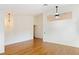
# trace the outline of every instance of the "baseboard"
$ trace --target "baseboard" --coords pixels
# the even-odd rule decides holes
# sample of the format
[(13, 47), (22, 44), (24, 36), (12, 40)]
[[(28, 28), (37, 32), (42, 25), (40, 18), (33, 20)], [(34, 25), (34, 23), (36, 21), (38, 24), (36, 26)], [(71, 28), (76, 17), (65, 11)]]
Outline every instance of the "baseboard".
[[(79, 48), (79, 44), (72, 44), (73, 42), (71, 43), (72, 42), (68, 43), (58, 41), (54, 41), (44, 40), (44, 42), (48, 42), (52, 43), (59, 44), (63, 45), (68, 46)], [(76, 42), (74, 42), (74, 43), (78, 43)]]
[(0, 55), (4, 55), (6, 53), (0, 53)]
[(4, 45), (6, 46), (18, 43), (26, 41), (29, 41), (33, 39), (28, 39), (30, 40), (25, 40), (14, 42), (12, 42)]
[(34, 39), (44, 39), (42, 38), (34, 37)]
[(5, 51), (3, 49), (1, 52), (0, 50), (0, 55), (3, 55)]

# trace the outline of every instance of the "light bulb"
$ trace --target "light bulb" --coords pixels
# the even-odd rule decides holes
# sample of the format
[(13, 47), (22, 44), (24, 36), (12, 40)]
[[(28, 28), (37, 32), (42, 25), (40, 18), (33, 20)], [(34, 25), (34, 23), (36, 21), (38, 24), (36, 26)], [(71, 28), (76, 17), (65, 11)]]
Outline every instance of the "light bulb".
[(58, 21), (59, 17), (60, 16), (55, 16), (55, 20), (56, 18)]

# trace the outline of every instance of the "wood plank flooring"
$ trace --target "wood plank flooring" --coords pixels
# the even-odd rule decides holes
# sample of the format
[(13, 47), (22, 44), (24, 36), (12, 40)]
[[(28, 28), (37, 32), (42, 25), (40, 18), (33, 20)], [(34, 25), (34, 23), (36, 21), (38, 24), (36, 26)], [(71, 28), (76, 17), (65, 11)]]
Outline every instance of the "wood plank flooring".
[(6, 50), (5, 54), (8, 55), (79, 55), (79, 48), (75, 48), (70, 46), (61, 45), (53, 43), (45, 42), (42, 41), (42, 39), (33, 39), (35, 40), (31, 40), (27, 41), (14, 44), (6, 46), (6, 47), (5, 51)]

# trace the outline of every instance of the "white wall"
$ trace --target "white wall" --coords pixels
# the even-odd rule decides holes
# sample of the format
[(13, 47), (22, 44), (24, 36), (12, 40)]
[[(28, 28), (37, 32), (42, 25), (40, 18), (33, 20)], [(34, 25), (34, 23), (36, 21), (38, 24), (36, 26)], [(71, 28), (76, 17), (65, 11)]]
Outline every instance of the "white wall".
[(14, 17), (13, 21), (14, 19), (14, 23), (13, 30), (9, 32), (7, 31), (5, 31), (5, 43), (6, 45), (15, 43), (29, 40), (33, 39), (33, 16), (19, 15), (14, 15), (13, 19)]
[[(77, 11), (76, 9), (72, 11), (72, 19), (63, 20), (59, 20), (51, 22), (50, 23), (47, 19), (47, 15), (49, 14), (44, 14), (43, 16), (44, 22), (43, 20), (44, 26), (43, 25), (44, 28), (44, 32), (43, 34), (44, 38), (43, 36), (44, 41), (55, 43), (67, 45), (75, 47), (79, 47), (79, 35), (77, 34), (79, 30), (79, 21), (78, 23), (79, 19), (78, 20), (79, 17), (77, 16), (78, 10)], [(78, 7), (78, 6), (77, 5), (77, 7)], [(78, 13), (78, 15), (79, 15), (79, 14)]]
[(72, 16), (74, 16), (76, 27), (78, 37), (79, 35), (79, 8), (77, 6), (74, 11), (74, 15)]
[(3, 24), (4, 19), (3, 16), (4, 16), (2, 12), (0, 12), (0, 53), (3, 53), (4, 51), (4, 24), (3, 26), (4, 22)]
[(35, 37), (38, 38), (43, 38), (43, 15), (41, 14), (34, 17), (34, 25), (36, 26), (35, 29)]

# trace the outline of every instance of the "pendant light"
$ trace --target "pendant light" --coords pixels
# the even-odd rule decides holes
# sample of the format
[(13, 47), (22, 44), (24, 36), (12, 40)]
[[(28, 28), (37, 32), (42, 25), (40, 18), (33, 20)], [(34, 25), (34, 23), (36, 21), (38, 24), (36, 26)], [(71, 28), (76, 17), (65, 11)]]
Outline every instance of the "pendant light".
[(57, 5), (56, 8), (55, 19), (59, 20), (57, 19), (59, 19), (58, 7)]

